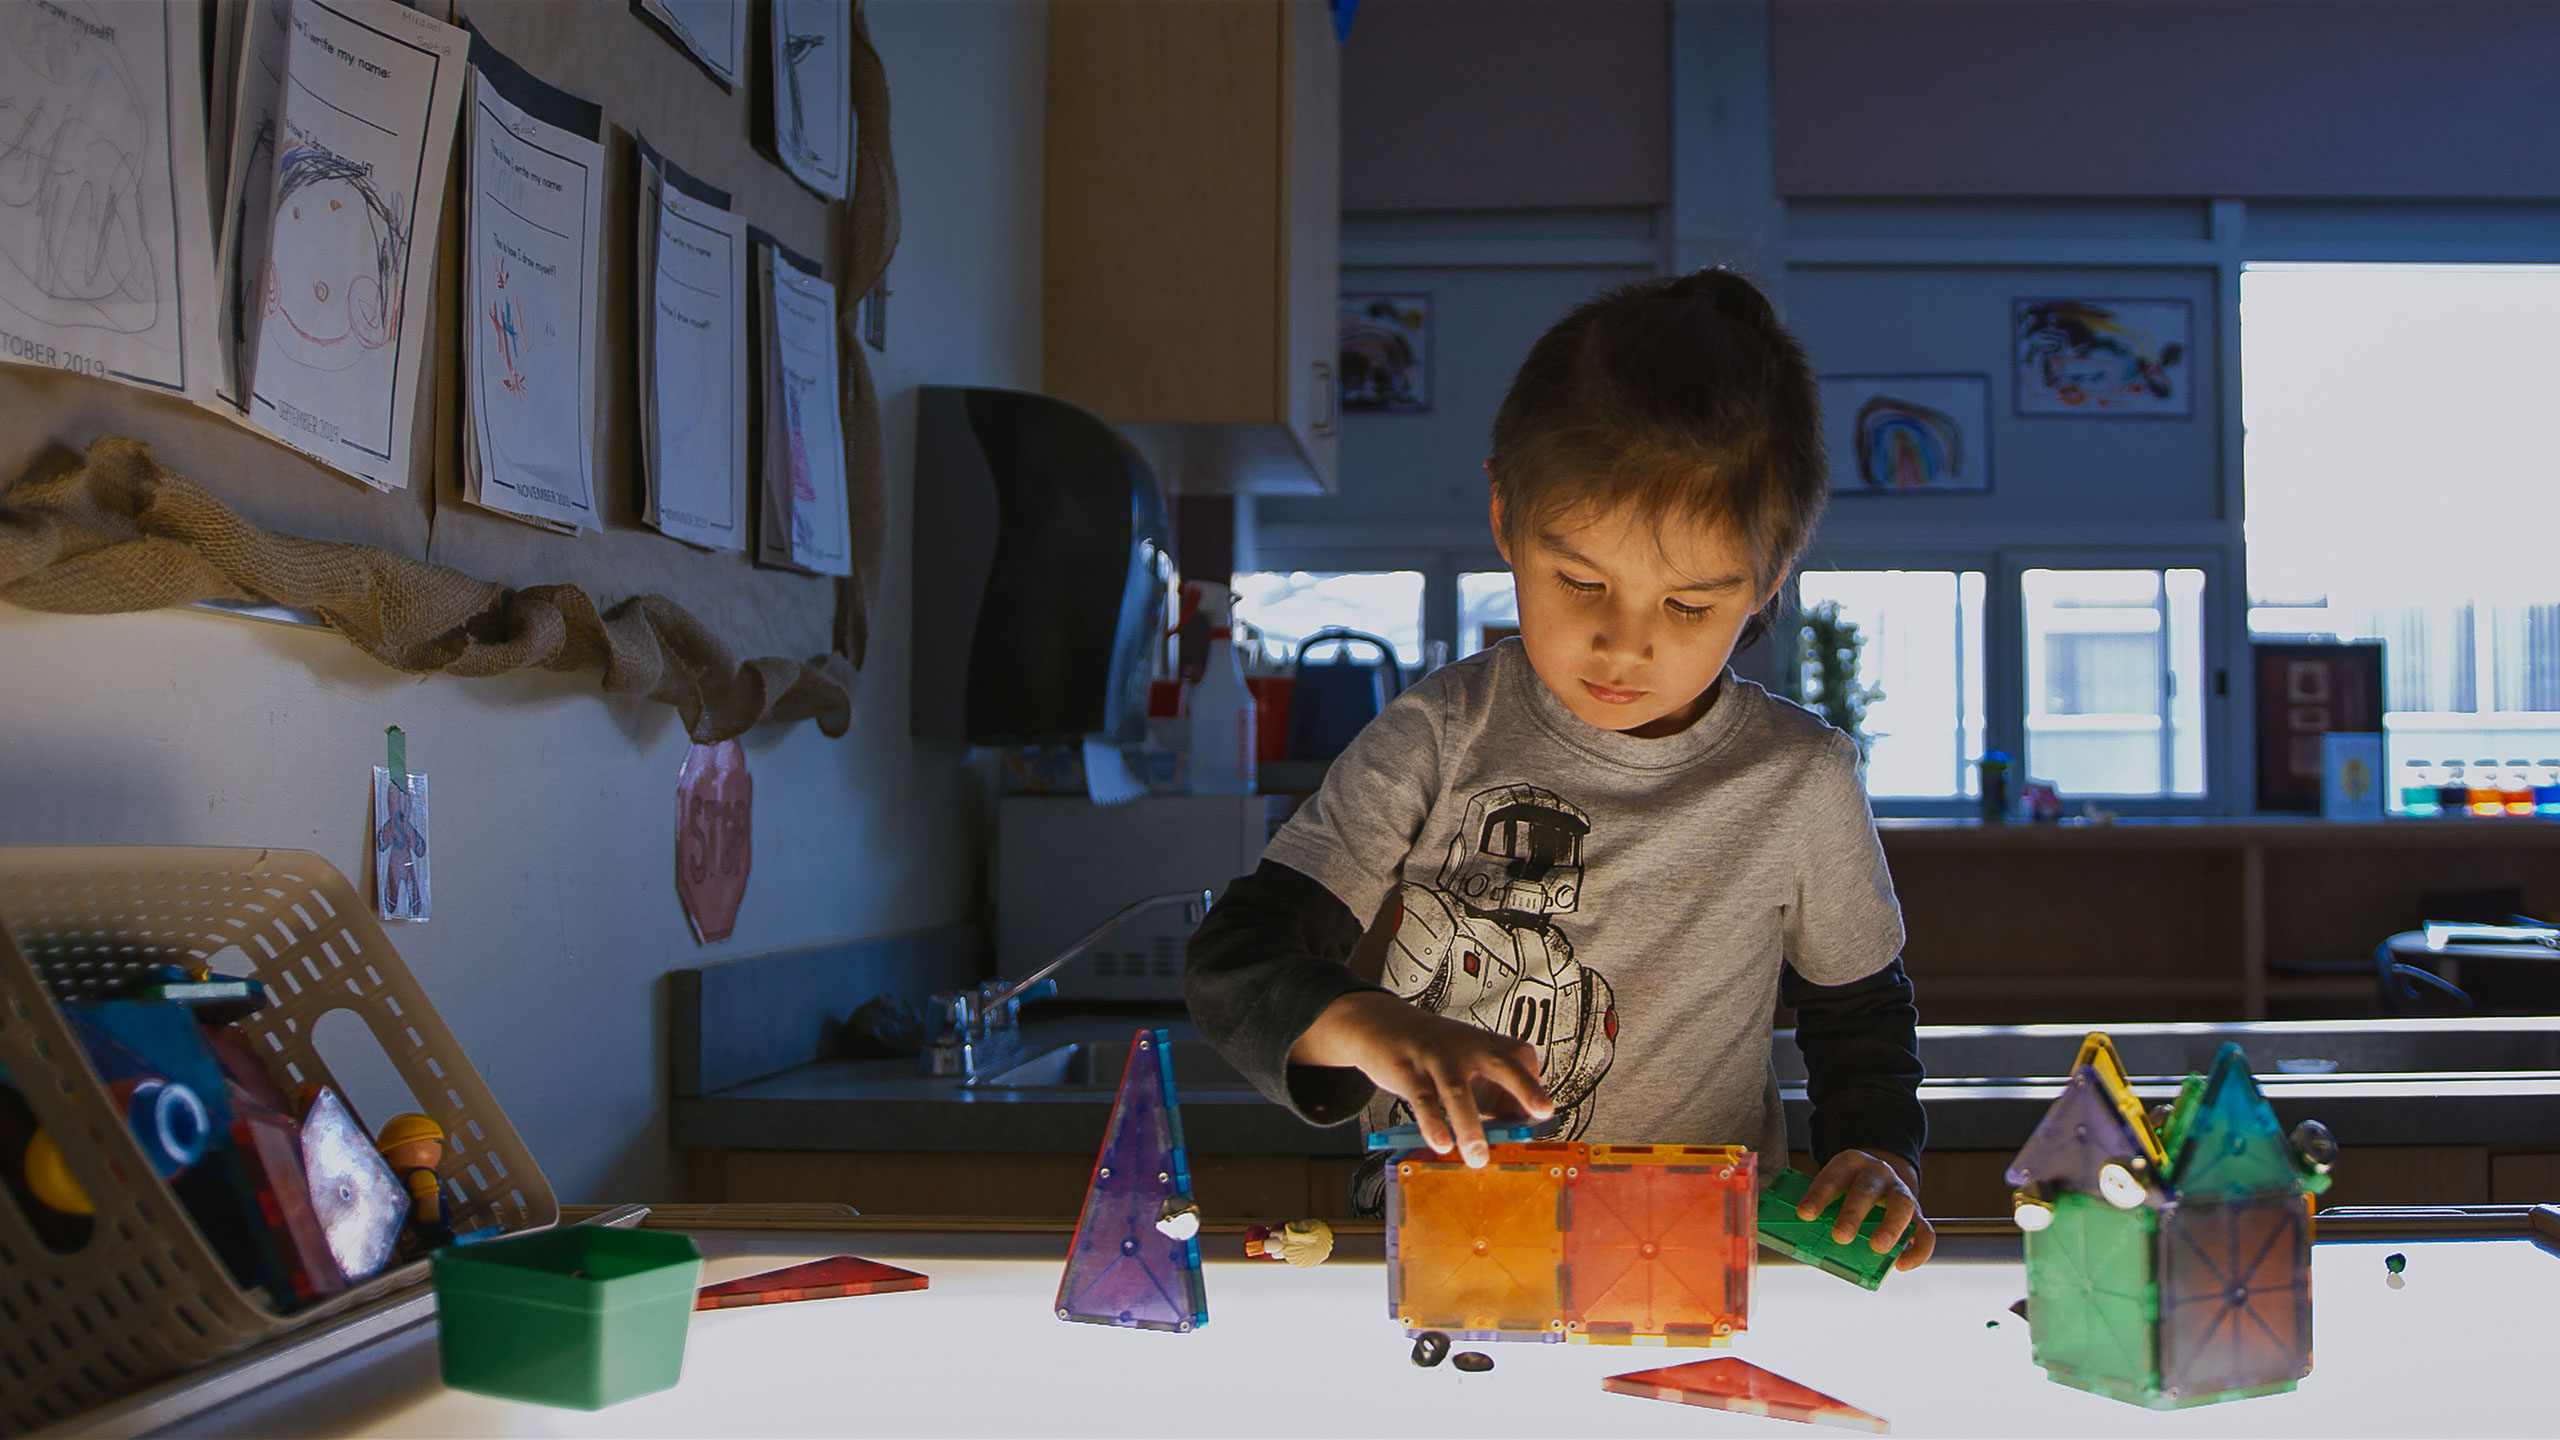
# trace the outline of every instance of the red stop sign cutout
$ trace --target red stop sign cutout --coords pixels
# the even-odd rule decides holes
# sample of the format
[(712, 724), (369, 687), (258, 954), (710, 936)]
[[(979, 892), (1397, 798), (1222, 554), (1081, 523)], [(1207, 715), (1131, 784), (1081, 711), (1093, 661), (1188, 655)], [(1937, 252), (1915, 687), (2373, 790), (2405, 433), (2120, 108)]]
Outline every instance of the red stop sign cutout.
[(729, 938), (748, 883), (751, 864), (752, 783), (743, 749), (735, 739), (691, 747), (680, 770), (676, 819), (676, 887), (699, 943), (715, 943)]

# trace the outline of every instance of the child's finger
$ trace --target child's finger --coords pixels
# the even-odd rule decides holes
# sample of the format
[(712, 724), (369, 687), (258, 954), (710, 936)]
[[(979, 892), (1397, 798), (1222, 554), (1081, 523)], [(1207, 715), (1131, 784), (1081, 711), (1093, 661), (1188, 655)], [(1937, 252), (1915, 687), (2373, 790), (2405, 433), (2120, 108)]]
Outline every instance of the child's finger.
[(1410, 1074), (1406, 1100), (1425, 1144), (1436, 1154), (1449, 1154), (1454, 1147), (1455, 1141), (1435, 1082), (1427, 1072), (1416, 1067)]
[(1883, 1201), (1883, 1217), (1870, 1241), (1871, 1247), (1876, 1253), (1884, 1253), (1890, 1250), (1917, 1217), (1918, 1207), (1915, 1200), (1903, 1189), (1896, 1187), (1885, 1195)]
[(1886, 1176), (1871, 1170), (1862, 1170), (1846, 1187), (1841, 1206), (1832, 1229), (1832, 1238), (1835, 1243), (1845, 1244), (1855, 1237), (1866, 1216), (1884, 1194), (1888, 1183)]
[(1477, 1168), (1487, 1164), (1489, 1153), (1482, 1122), (1467, 1074), (1447, 1065), (1435, 1065), (1432, 1072), (1457, 1150), (1467, 1167)]
[(1799, 1201), (1797, 1208), (1797, 1219), (1808, 1221), (1815, 1219), (1832, 1200), (1841, 1196), (1847, 1187), (1847, 1172), (1836, 1159), (1818, 1171), (1809, 1183), (1805, 1194)]
[(1934, 1252), (1934, 1228), (1924, 1219), (1915, 1217), (1910, 1244), (1896, 1261), (1894, 1269), (1898, 1272), (1914, 1269), (1927, 1261)]
[(1525, 1046), (1513, 1046), (1509, 1052), (1498, 1051), (1485, 1057), (1478, 1069), (1478, 1075), (1509, 1095), (1518, 1105), (1522, 1114), (1533, 1120), (1545, 1120), (1553, 1114), (1554, 1105), (1537, 1078), (1534, 1053)]

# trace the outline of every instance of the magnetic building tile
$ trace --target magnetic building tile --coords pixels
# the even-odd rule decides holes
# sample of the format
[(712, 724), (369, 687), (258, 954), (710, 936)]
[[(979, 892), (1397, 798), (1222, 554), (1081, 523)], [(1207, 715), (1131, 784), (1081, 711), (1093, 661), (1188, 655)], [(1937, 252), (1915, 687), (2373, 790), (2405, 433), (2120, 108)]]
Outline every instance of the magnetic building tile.
[(1877, 1416), (1737, 1358), (1721, 1357), (1603, 1379), (1603, 1391), (1740, 1413), (1882, 1433), (1889, 1431), (1889, 1423)]
[(772, 1270), (699, 1289), (693, 1308), (703, 1310), (783, 1303), (861, 1295), (921, 1290), (930, 1287), (927, 1275), (856, 1257), (842, 1256)]
[(2078, 1068), (2006, 1170), (2006, 1183), (2030, 1195), (2045, 1195), (2067, 1190), (2093, 1195), (2100, 1193), (2100, 1171), (2109, 1163), (2125, 1165), (2130, 1172), (2148, 1179), (2154, 1168), (2147, 1162), (2146, 1125), (2140, 1135), (2127, 1121), (2097, 1069), (2086, 1065)]
[(2157, 1213), (2147, 1207), (2123, 1211), (2091, 1195), (2074, 1192), (2055, 1197), (2052, 1224), (2025, 1237), (2033, 1359), (2063, 1383), (2129, 1398), (2124, 1392), (2149, 1391), (2157, 1382), (2156, 1324), (2159, 1308), (2152, 1259)]
[(2312, 1367), (2308, 1216), (2299, 1197), (2282, 1193), (2245, 1200), (2180, 1207), (2163, 1215), (2159, 1228), (2160, 1282), (2159, 1370), (2161, 1391), (2187, 1401), (2228, 1392), (2288, 1389)]
[(1754, 1156), (1736, 1147), (1596, 1146), (1567, 1191), (1564, 1259), (1567, 1338), (1579, 1343), (1720, 1345), (1746, 1327), (1756, 1252)]
[(1462, 1339), (1563, 1340), (1564, 1193), (1588, 1159), (1587, 1145), (1533, 1143), (1494, 1146), (1487, 1166), (1472, 1170), (1457, 1159), (1418, 1152), (1398, 1156), (1388, 1172), (1388, 1269), (1390, 1310), (1409, 1331), (1440, 1330)]
[(1908, 1232), (1889, 1252), (1877, 1253), (1870, 1243), (1885, 1214), (1881, 1204), (1870, 1211), (1851, 1240), (1843, 1244), (1832, 1239), (1832, 1230), (1844, 1198), (1836, 1198), (1811, 1221), (1797, 1218), (1797, 1206), (1809, 1189), (1812, 1177), (1792, 1168), (1783, 1169), (1760, 1199), (1756, 1219), (1757, 1243), (1869, 1290), (1878, 1289), (1885, 1274), (1909, 1243)]
[(2193, 1201), (2231, 1198), (2277, 1191), (2295, 1194), (2301, 1178), (2283, 1128), (2257, 1086), (2239, 1045), (2227, 1041), (2221, 1048), (2201, 1098), (2182, 1127), (2180, 1152), (2172, 1157), (2174, 1181), (2182, 1200)]
[(1207, 1311), (1197, 1237), (1174, 1240), (1155, 1226), (1171, 1207), (1189, 1206), (1192, 1199), (1171, 1066), (1168, 1031), (1156, 1029), (1137, 1031), (1055, 1303), (1060, 1320), (1188, 1332), (1206, 1323)]

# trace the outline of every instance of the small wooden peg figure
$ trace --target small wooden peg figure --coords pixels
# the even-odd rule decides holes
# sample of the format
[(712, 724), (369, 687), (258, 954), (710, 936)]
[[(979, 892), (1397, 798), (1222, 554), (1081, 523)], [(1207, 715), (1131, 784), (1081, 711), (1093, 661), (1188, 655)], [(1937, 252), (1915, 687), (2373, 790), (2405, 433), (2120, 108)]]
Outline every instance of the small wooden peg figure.
[(454, 1238), (438, 1169), (444, 1154), (444, 1132), (432, 1118), (415, 1112), (398, 1115), (385, 1123), (377, 1138), (377, 1148), (387, 1163), (403, 1178), (412, 1196), (411, 1238), (420, 1253), (453, 1243)]

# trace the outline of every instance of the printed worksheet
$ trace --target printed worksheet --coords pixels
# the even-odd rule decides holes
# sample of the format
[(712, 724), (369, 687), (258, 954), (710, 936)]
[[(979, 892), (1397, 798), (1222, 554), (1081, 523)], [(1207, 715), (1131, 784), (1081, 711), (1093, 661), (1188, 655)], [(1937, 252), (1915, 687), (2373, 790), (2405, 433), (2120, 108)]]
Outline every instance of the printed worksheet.
[(596, 310), (599, 299), (604, 154), (600, 108), (542, 83), (475, 36), (472, 47), (467, 162), (468, 223), (465, 280), (467, 426), (466, 495), (481, 506), (556, 527), (599, 528), (594, 485)]
[(640, 11), (657, 22), (713, 75), (724, 88), (735, 88), (743, 65), (747, 7), (744, 0), (638, 0)]
[(747, 445), (746, 263), (743, 222), (727, 208), (729, 198), (665, 161), (641, 143), (640, 321), (645, 520), (665, 534), (707, 548), (742, 552), (746, 547), (745, 512)]
[(846, 0), (773, 0), (770, 10), (771, 73), (776, 77), (770, 100), (776, 153), (787, 169), (804, 184), (829, 199), (846, 199), (852, 152), (853, 120), (849, 91), (849, 7)]
[(202, 12), (181, 0), (18, 0), (0, 7), (0, 359), (108, 378), (167, 393), (205, 399), (214, 387), (214, 295), (203, 115)]
[(759, 561), (838, 577), (851, 575), (849, 523), (843, 441), (839, 409), (836, 295), (816, 264), (760, 236), (757, 251), (763, 413)]
[(264, 280), (245, 289), (260, 305), (248, 379), (249, 419), (265, 431), (343, 472), (382, 488), (405, 488), (427, 339), (434, 245), (465, 73), (466, 33), (388, 0), (292, 0), (262, 256), (244, 243), (234, 263), (259, 267)]

